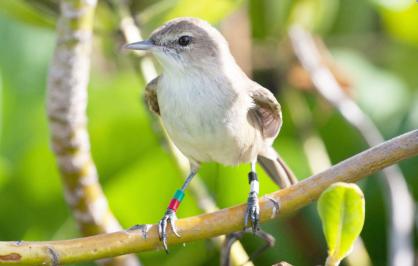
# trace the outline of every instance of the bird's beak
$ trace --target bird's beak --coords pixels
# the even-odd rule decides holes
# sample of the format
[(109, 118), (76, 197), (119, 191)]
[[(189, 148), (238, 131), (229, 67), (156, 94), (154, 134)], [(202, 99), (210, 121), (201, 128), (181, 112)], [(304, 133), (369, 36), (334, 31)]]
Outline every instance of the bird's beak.
[(128, 44), (123, 47), (127, 49), (138, 50), (149, 50), (155, 46), (153, 42), (150, 40), (143, 40), (145, 41), (141, 41)]

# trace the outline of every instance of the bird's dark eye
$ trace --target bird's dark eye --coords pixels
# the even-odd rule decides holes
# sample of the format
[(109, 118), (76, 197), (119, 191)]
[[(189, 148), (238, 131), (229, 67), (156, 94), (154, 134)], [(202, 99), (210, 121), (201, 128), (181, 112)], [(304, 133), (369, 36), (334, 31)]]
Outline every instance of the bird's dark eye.
[(178, 40), (178, 44), (182, 46), (186, 46), (190, 44), (192, 40), (192, 37), (190, 36), (184, 35), (186, 36), (181, 36)]

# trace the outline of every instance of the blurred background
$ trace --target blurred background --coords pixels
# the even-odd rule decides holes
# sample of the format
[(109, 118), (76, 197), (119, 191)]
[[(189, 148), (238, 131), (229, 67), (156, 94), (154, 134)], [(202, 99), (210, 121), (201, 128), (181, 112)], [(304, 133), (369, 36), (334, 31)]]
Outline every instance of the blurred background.
[[(318, 45), (323, 49), (324, 63), (334, 75), (341, 87), (376, 125), (384, 138), (388, 139), (418, 127), (418, 4), (412, 0), (370, 0), (366, 1), (336, 0), (200, 0), (129, 1), (129, 9), (146, 37), (154, 29), (169, 19), (180, 16), (195, 16), (207, 20), (219, 28), (227, 38), (238, 62), (249, 76), (275, 93), (283, 108), (284, 124), (275, 146), (301, 180), (367, 148), (366, 140), (311, 83), (309, 73), (304, 70), (295, 56), (289, 37), (289, 30), (292, 24), (302, 25), (317, 36)], [(0, 8), (0, 240), (39, 240), (66, 239), (81, 236), (63, 197), (62, 188), (54, 156), (50, 147), (45, 105), (45, 96), (48, 67), (55, 44), (55, 25), (59, 12), (58, 0), (1, 0)], [(155, 223), (160, 219), (175, 189), (182, 184), (184, 177), (169, 152), (154, 117), (149, 113), (141, 98), (145, 83), (138, 66), (139, 59), (120, 49), (125, 42), (120, 29), (120, 19), (115, 6), (108, 1), (98, 1), (94, 29), (95, 34), (89, 90), (88, 123), (93, 157), (112, 210), (124, 227), (140, 223)], [(263, 224), (262, 228), (276, 237), (276, 245), (254, 259), (255, 265), (269, 265), (282, 261), (298, 265), (319, 265), (326, 259), (326, 245), (314, 203), (289, 217)], [(377, 175), (359, 182), (366, 198), (366, 219), (362, 235), (362, 265), (389, 265), (390, 199), (381, 177)], [(200, 172), (207, 189), (221, 208), (245, 202), (248, 191), (247, 174), (249, 166), (227, 167), (206, 163)], [(169, 257), (162, 250), (138, 254), (144, 265), (219, 265), (219, 251), (209, 239), (172, 247)], [(418, 197), (418, 158), (400, 163), (404, 179), (414, 200)], [(196, 199), (188, 194), (178, 212), (179, 218), (200, 214)], [(241, 242), (250, 254), (264, 243), (248, 234)], [(261, 177), (261, 195), (278, 189), (263, 173)], [(414, 225), (414, 251), (418, 244)]]

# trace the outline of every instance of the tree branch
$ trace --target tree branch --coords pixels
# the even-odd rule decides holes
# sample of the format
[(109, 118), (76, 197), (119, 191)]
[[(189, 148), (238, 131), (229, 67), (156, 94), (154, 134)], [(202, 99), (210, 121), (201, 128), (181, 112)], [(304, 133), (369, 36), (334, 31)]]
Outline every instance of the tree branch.
[[(131, 230), (70, 240), (38, 242), (0, 242), (0, 262), (5, 264), (20, 263), (24, 265), (54, 265), (79, 262), (115, 256), (130, 253), (156, 249), (160, 244), (156, 225), (141, 227), (147, 230)], [(343, 161), (336, 165), (318, 174), (304, 180), (288, 188), (273, 193), (268, 196), (279, 201), (281, 206), (279, 216), (285, 216), (316, 200), (323, 191), (330, 185), (336, 182), (355, 182), (362, 178), (393, 164), (418, 154), (418, 130), (414, 130), (385, 142)], [(169, 232), (169, 244), (183, 243), (212, 237), (233, 232), (243, 228), (243, 221), (246, 205), (245, 204), (210, 213), (178, 220), (177, 225), (182, 238), (178, 238)], [(274, 207), (270, 200), (264, 198), (260, 198), (261, 223), (274, 218)], [(142, 234), (146, 231), (149, 234)]]
[[(318, 133), (312, 125), (313, 116), (306, 100), (297, 90), (287, 89), (284, 95), (287, 102), (292, 103), (287, 106), (292, 120), (300, 137), (305, 155), (310, 167), (311, 173), (316, 174), (326, 169), (331, 167), (331, 161), (324, 144)], [(355, 242), (352, 250), (345, 259), (346, 266), (353, 266), (357, 265), (368, 266), (372, 265), (369, 255), (361, 237), (359, 236)], [(314, 242), (315, 247), (307, 245), (306, 239), (304, 242), (303, 248), (311, 251), (311, 254), (317, 256), (316, 250), (320, 247)]]
[[(330, 58), (331, 56), (325, 46), (320, 47), (311, 35), (298, 26), (293, 26), (289, 33), (295, 53), (305, 69), (307, 70), (314, 85), (317, 90), (329, 103), (333, 105), (350, 124), (359, 131), (370, 147), (384, 141), (383, 137), (374, 123), (348, 95), (344, 91), (331, 71), (323, 62)], [(389, 257), (390, 265), (399, 266), (412, 266), (414, 261), (413, 240), (412, 238), (414, 225), (414, 213), (415, 209), (412, 197), (409, 191), (404, 177), (399, 167), (395, 166), (391, 166), (382, 171), (383, 178), (382, 180), (386, 188), (387, 202), (389, 206), (389, 214), (390, 226), (388, 231), (389, 239)]]
[[(57, 39), (55, 51), (49, 71), (47, 101), (47, 108), (51, 134), (52, 146), (57, 158), (58, 165), (63, 181), (65, 198), (83, 234), (88, 235), (118, 231), (121, 227), (109, 209), (107, 201), (98, 180), (97, 170), (90, 153), (89, 136), (86, 127), (87, 87), (89, 78), (90, 56), (93, 35), (92, 31), (96, 4), (96, 0), (62, 0), (60, 4), (61, 12), (57, 25)], [(105, 265), (138, 265), (138, 259), (132, 255), (101, 262)]]

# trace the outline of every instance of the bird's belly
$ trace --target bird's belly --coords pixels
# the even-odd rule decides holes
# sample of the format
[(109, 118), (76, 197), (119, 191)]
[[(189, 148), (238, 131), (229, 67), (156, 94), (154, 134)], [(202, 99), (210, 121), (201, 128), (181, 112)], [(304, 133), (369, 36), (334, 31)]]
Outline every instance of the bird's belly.
[[(174, 108), (164, 108), (160, 111), (163, 122), (168, 134), (175, 144), (183, 154), (191, 160), (197, 162), (216, 162), (228, 165), (235, 165), (241, 163), (248, 162), (254, 159), (254, 152), (248, 152), (253, 147), (253, 140), (242, 135), (249, 131), (255, 131), (253, 127), (249, 128), (246, 119), (246, 115), (229, 114), (228, 111), (221, 112), (218, 108), (199, 105), (195, 105), (191, 108), (183, 103), (178, 103)], [(228, 119), (233, 116), (235, 119)]]
[(236, 142), (237, 136), (229, 130), (225, 123), (216, 119), (210, 119), (211, 114), (204, 114), (194, 111), (195, 112), (180, 115), (171, 113), (162, 116), (164, 125), (170, 137), (178, 148), (190, 159), (199, 162), (208, 162), (213, 161), (225, 164), (233, 164), (239, 152), (239, 147), (237, 147)]

